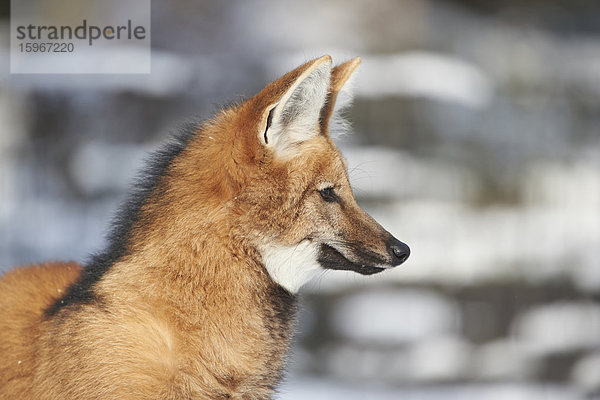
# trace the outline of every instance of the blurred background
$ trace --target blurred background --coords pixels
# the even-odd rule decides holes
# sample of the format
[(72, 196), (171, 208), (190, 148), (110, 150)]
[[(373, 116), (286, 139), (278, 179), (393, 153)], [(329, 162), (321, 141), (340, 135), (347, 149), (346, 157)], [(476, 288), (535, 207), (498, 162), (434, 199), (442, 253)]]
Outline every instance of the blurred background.
[(0, 4), (0, 272), (14, 265), (60, 259), (84, 262), (89, 254), (103, 247), (103, 234), (144, 157), (190, 116), (208, 117), (224, 103), (252, 96), (267, 83), (308, 59), (328, 53), (338, 62), (357, 56), (364, 58), (354, 85), (355, 103), (347, 114), (355, 132), (336, 140), (347, 158), (359, 203), (396, 236), (411, 246), (412, 256), (401, 268), (369, 278), (329, 271), (304, 289), (296, 340), (280, 399), (600, 399), (600, 3), (592, 0), (442, 0), (366, 1), (211, 1), (171, 0), (152, 3), (152, 73), (148, 75), (10, 75), (9, 70), (9, 3)]

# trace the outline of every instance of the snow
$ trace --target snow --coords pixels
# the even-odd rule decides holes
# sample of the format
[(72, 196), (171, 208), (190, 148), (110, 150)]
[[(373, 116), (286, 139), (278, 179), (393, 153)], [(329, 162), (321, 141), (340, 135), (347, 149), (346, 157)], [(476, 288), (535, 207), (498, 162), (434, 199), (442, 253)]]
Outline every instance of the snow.
[(525, 350), (535, 355), (548, 355), (560, 353), (594, 349), (600, 348), (600, 305), (592, 302), (560, 302), (532, 308), (516, 318), (513, 328), (513, 337), (524, 344)]
[(425, 382), (454, 381), (465, 378), (470, 365), (471, 346), (465, 340), (455, 336), (443, 336), (422, 340), (409, 348), (408, 353), (408, 363), (404, 365), (408, 375), (408, 379), (412, 382)]
[[(521, 183), (526, 204), (583, 211), (600, 210), (600, 155), (595, 155), (582, 160), (578, 160), (568, 163), (559, 163), (548, 161), (540, 161), (534, 162), (523, 172), (524, 176)], [(600, 220), (593, 220), (589, 222), (600, 226)]]
[(534, 357), (525, 351), (525, 347), (519, 341), (512, 339), (500, 339), (482, 345), (474, 351), (471, 372), (475, 378), (489, 380), (503, 380), (510, 381), (515, 380), (519, 381), (532, 378), (538, 369), (538, 365)]
[(460, 323), (458, 311), (451, 300), (433, 292), (422, 290), (380, 290), (362, 292), (343, 299), (335, 307), (333, 313), (333, 328), (343, 337), (359, 342), (375, 342), (391, 344), (399, 344), (417, 341), (429, 337), (456, 331)]
[(362, 68), (363, 72), (356, 88), (356, 94), (365, 98), (382, 97), (422, 97), (435, 100), (451, 102), (475, 109), (483, 108), (489, 105), (493, 94), (493, 83), (480, 68), (464, 60), (449, 55), (424, 51), (414, 51), (400, 54), (371, 56), (365, 57)]
[(312, 377), (295, 377), (284, 383), (280, 390), (279, 400), (329, 400), (333, 399), (356, 400), (374, 399), (381, 400), (462, 400), (466, 399), (489, 400), (530, 400), (534, 399), (555, 400), (584, 400), (584, 396), (576, 390), (567, 386), (519, 383), (489, 384), (443, 385), (416, 388), (412, 387), (402, 388), (385, 386), (363, 385), (352, 382), (329, 381)]
[(423, 160), (413, 156), (406, 152), (379, 147), (354, 147), (341, 145), (341, 149), (348, 162), (350, 178), (353, 189), (358, 197), (369, 197), (402, 199), (420, 197), (458, 202), (471, 202), (480, 194), (482, 185), (480, 179), (475, 172), (464, 167), (435, 160)]
[(600, 349), (585, 356), (574, 365), (572, 372), (572, 379), (577, 385), (590, 391), (596, 390), (600, 390)]

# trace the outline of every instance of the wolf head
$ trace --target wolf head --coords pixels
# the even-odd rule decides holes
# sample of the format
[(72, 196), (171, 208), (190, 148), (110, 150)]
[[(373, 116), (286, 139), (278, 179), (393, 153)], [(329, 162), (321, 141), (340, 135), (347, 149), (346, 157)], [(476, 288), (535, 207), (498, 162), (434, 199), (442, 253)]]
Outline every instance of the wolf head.
[(178, 184), (163, 191), (177, 199), (179, 218), (187, 230), (201, 220), (202, 230), (228, 237), (231, 245), (255, 250), (272, 279), (291, 292), (295, 292), (314, 275), (324, 269), (351, 270), (367, 276), (404, 263), (410, 253), (409, 247), (394, 237), (357, 205), (349, 182), (346, 162), (329, 136), (329, 124), (340, 91), (360, 62), (358, 58), (332, 68), (330, 56), (325, 56), (306, 63), (270, 84), (248, 101), (223, 111), (201, 129), (201, 133), (183, 152), (181, 161), (172, 166), (170, 174), (177, 177)]
[(234, 147), (234, 154), (244, 154), (243, 161), (251, 161), (250, 179), (245, 180), (244, 187), (236, 197), (241, 212), (247, 216), (246, 226), (252, 226), (253, 232), (246, 233), (262, 256), (264, 265), (273, 279), (293, 293), (317, 272), (324, 269), (352, 270), (364, 275), (373, 274), (401, 264), (407, 259), (410, 253), (409, 247), (394, 237), (357, 205), (349, 182), (346, 162), (331, 139), (329, 133), (329, 121), (333, 114), (338, 95), (360, 62), (357, 58), (332, 68), (330, 56), (324, 56), (303, 65), (272, 83), (242, 106), (240, 112), (246, 122), (240, 131), (247, 141), (240, 141), (241, 147)]

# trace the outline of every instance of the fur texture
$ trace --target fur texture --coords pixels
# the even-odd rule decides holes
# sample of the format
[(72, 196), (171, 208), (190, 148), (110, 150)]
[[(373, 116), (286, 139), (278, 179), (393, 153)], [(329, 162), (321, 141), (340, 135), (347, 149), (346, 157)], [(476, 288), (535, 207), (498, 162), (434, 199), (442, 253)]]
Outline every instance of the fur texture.
[(270, 399), (281, 379), (293, 329), (296, 306), (295, 292), (319, 268), (350, 269), (366, 275), (403, 262), (409, 251), (356, 205), (348, 181), (345, 162), (328, 135), (328, 124), (338, 92), (354, 69), (356, 61), (331, 69), (331, 58), (326, 56), (304, 64), (268, 86), (248, 101), (220, 112), (212, 121), (190, 127), (151, 159), (142, 180), (116, 219), (107, 249), (92, 258), (83, 270), (76, 264), (56, 263), (25, 267), (4, 274), (0, 282), (0, 399)]

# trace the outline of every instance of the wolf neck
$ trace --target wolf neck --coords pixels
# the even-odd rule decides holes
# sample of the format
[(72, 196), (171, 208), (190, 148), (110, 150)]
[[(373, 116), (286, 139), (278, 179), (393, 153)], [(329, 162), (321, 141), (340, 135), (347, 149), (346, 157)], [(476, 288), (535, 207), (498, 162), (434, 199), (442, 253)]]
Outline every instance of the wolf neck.
[[(123, 298), (129, 296), (137, 301), (154, 301), (164, 306), (163, 312), (179, 316), (184, 324), (219, 324), (221, 333), (232, 338), (244, 327), (254, 326), (256, 335), (280, 340), (274, 347), (279, 349), (282, 357), (292, 332), (295, 312), (295, 297), (272, 280), (262, 263), (261, 256), (243, 235), (235, 232), (237, 214), (232, 209), (231, 203), (233, 182), (228, 182), (231, 165), (222, 167), (211, 159), (211, 146), (215, 146), (214, 140), (206, 132), (203, 137), (195, 138), (173, 160), (163, 176), (158, 178), (151, 192), (140, 206), (134, 222), (123, 244), (128, 248), (121, 257), (112, 264), (106, 274), (94, 287), (94, 295), (101, 299), (109, 299), (116, 293), (122, 293)], [(191, 160), (202, 159), (206, 169), (201, 171)], [(194, 154), (195, 149), (202, 149), (203, 154)]]
[[(174, 332), (174, 343), (185, 343), (181, 349), (197, 349), (176, 355), (184, 365), (190, 365), (193, 371), (206, 368), (235, 378), (232, 389), (255, 385), (265, 388), (272, 388), (281, 380), (286, 355), (288, 351), (296, 314), (296, 298), (271, 280), (257, 260), (257, 255), (251, 248), (244, 248), (242, 253), (231, 253), (228, 246), (218, 245), (222, 242), (215, 232), (208, 231), (199, 238), (184, 235), (177, 244), (167, 244), (168, 249), (147, 245), (114, 265), (109, 273), (96, 287), (95, 292), (107, 308), (127, 306), (135, 310), (137, 304), (152, 305), (150, 310), (153, 317), (167, 323)], [(130, 282), (124, 287), (123, 282)]]
[[(272, 280), (263, 264), (260, 254), (246, 239), (235, 232), (235, 218), (227, 202), (206, 200), (202, 206), (195, 211), (193, 202), (187, 203), (183, 196), (178, 197), (176, 188), (169, 187), (169, 182), (165, 182), (166, 187), (158, 190), (158, 196), (151, 197), (140, 210), (139, 223), (134, 227), (128, 240), (129, 253), (116, 262), (103, 280), (98, 284), (97, 293), (115, 291), (122, 282), (133, 282), (132, 290), (148, 298), (164, 299), (180, 312), (190, 312), (190, 318), (200, 312), (216, 312), (210, 318), (223, 318), (227, 315), (234, 315), (237, 308), (246, 316), (248, 312), (271, 319), (275, 310), (280, 322), (269, 328), (289, 330), (293, 321), (295, 297)], [(218, 312), (218, 308), (229, 308), (229, 313)], [(205, 310), (209, 305), (215, 305), (215, 310)], [(184, 186), (193, 186), (192, 182), (184, 182)], [(211, 188), (212, 192), (224, 189)]]
[[(261, 264), (259, 256), (255, 250), (236, 243), (234, 253), (231, 249), (235, 247), (230, 243), (224, 242), (217, 232), (206, 229), (203, 233), (189, 236), (181, 235), (175, 243), (166, 239), (152, 243), (152, 241), (133, 246), (139, 249), (113, 265), (107, 275), (97, 286), (95, 292), (101, 299), (118, 290), (130, 290), (138, 297), (163, 301), (181, 313), (188, 314), (192, 320), (200, 313), (213, 313), (208, 317), (218, 319), (225, 318), (229, 315), (246, 315), (250, 313), (255, 315), (270, 316), (275, 309), (280, 320), (279, 328), (290, 329), (295, 311), (295, 296), (274, 282)], [(156, 238), (170, 235), (156, 231)], [(129, 282), (129, 287), (123, 288), (123, 282)], [(223, 314), (219, 309), (229, 311)]]

